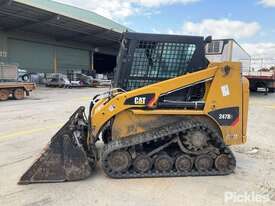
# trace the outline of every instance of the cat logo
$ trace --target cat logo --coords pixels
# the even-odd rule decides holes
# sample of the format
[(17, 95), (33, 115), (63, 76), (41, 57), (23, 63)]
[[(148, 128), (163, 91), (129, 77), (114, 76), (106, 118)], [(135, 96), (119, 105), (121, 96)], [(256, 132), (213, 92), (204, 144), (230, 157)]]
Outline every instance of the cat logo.
[(126, 99), (124, 104), (127, 105), (145, 105), (149, 104), (152, 99), (154, 98), (155, 94), (153, 93), (149, 93), (147, 94), (143, 94), (136, 96), (131, 97), (127, 99)]
[(135, 97), (134, 101), (135, 105), (145, 105), (146, 103), (146, 97)]

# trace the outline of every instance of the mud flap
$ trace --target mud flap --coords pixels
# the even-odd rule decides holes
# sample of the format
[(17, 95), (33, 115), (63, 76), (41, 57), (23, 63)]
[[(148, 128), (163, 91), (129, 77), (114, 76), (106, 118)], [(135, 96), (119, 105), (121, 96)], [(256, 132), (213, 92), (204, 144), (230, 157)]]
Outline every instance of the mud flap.
[(91, 155), (87, 154), (87, 147), (85, 147), (85, 141), (87, 137), (88, 126), (84, 111), (85, 109), (84, 107), (80, 107), (71, 117), (69, 121), (59, 130), (46, 147), (41, 155), (29, 169), (25, 173), (17, 184), (43, 183), (48, 182), (57, 182), (72, 181), (84, 179), (90, 176), (92, 168), (91, 169), (90, 164), (95, 165), (96, 158), (91, 158)]

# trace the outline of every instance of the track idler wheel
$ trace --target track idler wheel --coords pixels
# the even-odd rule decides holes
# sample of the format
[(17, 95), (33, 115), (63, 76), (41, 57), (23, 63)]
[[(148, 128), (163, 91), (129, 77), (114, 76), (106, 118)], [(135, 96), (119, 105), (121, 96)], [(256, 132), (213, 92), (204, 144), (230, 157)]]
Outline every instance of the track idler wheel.
[(230, 168), (231, 162), (228, 156), (224, 154), (222, 154), (218, 156), (215, 161), (215, 165), (216, 169), (220, 170), (218, 171), (223, 171), (230, 170)]
[(137, 156), (133, 163), (133, 166), (136, 172), (141, 173), (145, 173), (147, 172), (152, 168), (153, 162), (151, 158), (147, 156), (143, 155), (138, 155), (140, 156)]
[(131, 165), (131, 157), (129, 153), (129, 152), (121, 150), (120, 151), (116, 151), (110, 154), (107, 161), (108, 161), (108, 165), (110, 169), (114, 172), (124, 172), (128, 170), (128, 169)]

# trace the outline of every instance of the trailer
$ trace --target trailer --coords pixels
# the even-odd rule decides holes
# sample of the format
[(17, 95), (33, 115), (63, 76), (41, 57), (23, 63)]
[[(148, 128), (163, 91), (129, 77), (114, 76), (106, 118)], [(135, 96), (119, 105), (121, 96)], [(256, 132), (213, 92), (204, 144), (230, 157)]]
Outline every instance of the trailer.
[(29, 96), (31, 91), (33, 91), (36, 87), (37, 86), (33, 83), (19, 82), (2, 82), (4, 83), (0, 83), (0, 101), (4, 101), (9, 99), (8, 98), (12, 96), (15, 100), (20, 100), (24, 99), (25, 95), (28, 96)]
[(255, 92), (259, 89), (257, 88), (264, 88), (266, 95), (268, 92), (272, 92), (272, 94), (275, 90), (275, 70), (271, 70), (269, 71), (254, 71), (244, 72), (244, 76), (249, 79), (250, 85), (250, 90)]
[(24, 95), (29, 96), (31, 91), (33, 91), (36, 87), (37, 86), (33, 83), (29, 82), (18, 82), (19, 74), (17, 65), (13, 64), (6, 64), (0, 63), (0, 101), (5, 101), (9, 99), (9, 97), (12, 97), (17, 100), (22, 100), (26, 96)]
[[(219, 40), (214, 40), (206, 45), (206, 56), (210, 62), (234, 61), (241, 62), (242, 74), (244, 76), (249, 80), (250, 86), (250, 90), (256, 92), (260, 88), (264, 89), (266, 95), (269, 92), (275, 92), (275, 71), (274, 67), (275, 63), (275, 59), (270, 60), (264, 64), (264, 59), (255, 59), (251, 58), (249, 54), (233, 39), (217, 39)], [(265, 69), (270, 68), (272, 69)]]

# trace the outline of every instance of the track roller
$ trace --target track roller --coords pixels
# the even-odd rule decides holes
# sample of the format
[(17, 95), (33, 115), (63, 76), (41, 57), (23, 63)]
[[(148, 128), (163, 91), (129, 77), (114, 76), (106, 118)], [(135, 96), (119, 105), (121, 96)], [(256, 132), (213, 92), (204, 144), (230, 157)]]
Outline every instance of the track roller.
[(169, 155), (165, 154), (160, 154), (155, 160), (155, 161), (154, 165), (156, 170), (159, 172), (165, 172), (170, 171), (173, 167), (174, 160), (173, 162), (173, 160)]
[(145, 173), (149, 171), (152, 167), (153, 163), (153, 161), (150, 157), (143, 155), (138, 155), (134, 161), (133, 164), (133, 166), (136, 172), (141, 173)]

